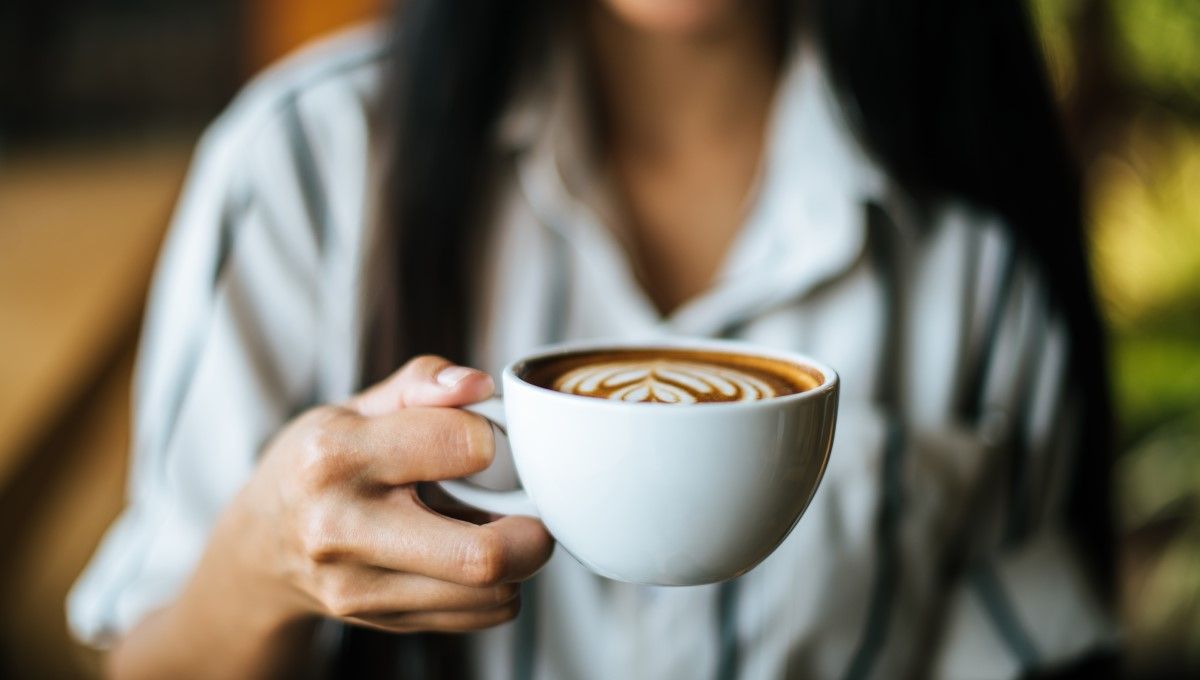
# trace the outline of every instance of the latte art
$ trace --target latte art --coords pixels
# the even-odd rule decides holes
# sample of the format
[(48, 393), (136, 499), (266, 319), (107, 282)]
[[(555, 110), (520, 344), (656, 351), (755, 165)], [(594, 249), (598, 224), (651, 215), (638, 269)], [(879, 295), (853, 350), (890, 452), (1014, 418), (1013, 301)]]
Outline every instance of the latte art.
[(756, 401), (781, 396), (778, 389), (747, 371), (737, 368), (665, 358), (614, 361), (584, 365), (564, 373), (553, 383), (553, 389), (561, 392), (618, 401), (676, 404), (692, 404), (700, 402)]
[(516, 372), (521, 379), (540, 387), (562, 393), (634, 404), (655, 404), (688, 405), (767, 400), (799, 393), (817, 387), (824, 380), (820, 373), (792, 362), (748, 354), (711, 350), (680, 348), (635, 348), (571, 352), (539, 358), (517, 367)]

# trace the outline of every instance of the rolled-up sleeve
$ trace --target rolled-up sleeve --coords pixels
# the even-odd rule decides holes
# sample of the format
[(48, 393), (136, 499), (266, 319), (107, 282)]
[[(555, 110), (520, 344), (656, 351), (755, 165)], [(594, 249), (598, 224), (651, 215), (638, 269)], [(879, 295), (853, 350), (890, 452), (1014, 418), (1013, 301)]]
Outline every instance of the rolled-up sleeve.
[(296, 145), (287, 137), (287, 99), (244, 96), (203, 136), (156, 271), (140, 346), (134, 386), (134, 427), (127, 507), (109, 531), (67, 600), (69, 627), (81, 641), (105, 647), (144, 616), (176, 596), (197, 564), (218, 514), (251, 475), (261, 446), (295, 411), (313, 399), (320, 269), (319, 242), (303, 207), (289, 157)]

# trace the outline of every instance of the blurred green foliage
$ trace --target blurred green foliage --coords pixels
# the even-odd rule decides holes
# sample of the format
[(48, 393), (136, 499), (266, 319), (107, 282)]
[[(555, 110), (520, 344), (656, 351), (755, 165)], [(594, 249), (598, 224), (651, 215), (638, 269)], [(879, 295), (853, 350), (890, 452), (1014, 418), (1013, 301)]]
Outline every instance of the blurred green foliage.
[[(1089, 170), (1090, 203), (1097, 286), (1113, 331), (1113, 361), (1116, 392), (1125, 447), (1133, 447), (1157, 427), (1190, 412), (1200, 412), (1200, 125), (1168, 120), (1149, 121), (1147, 113), (1132, 122), (1124, 138), (1124, 147), (1104, 153)], [(1200, 442), (1194, 448), (1200, 457)]]
[[(1040, 32), (1054, 86), (1072, 122), (1103, 120), (1103, 124), (1074, 132), (1101, 138), (1083, 138), (1088, 215), (1098, 293), (1112, 333), (1112, 368), (1121, 439), (1116, 479), (1123, 532), (1123, 616), (1134, 666), (1196, 667), (1200, 662), (1200, 0), (1030, 0), (1031, 13)], [(1109, 111), (1082, 110), (1076, 98), (1084, 80), (1103, 80), (1108, 98), (1086, 103)], [(1079, 71), (1084, 68), (1109, 70), (1103, 73)]]
[(1120, 46), (1125, 58), (1122, 62), (1127, 68), (1126, 77), (1145, 86), (1149, 91), (1172, 101), (1177, 100), (1180, 106), (1195, 107), (1193, 111), (1200, 110), (1200, 3), (1195, 0), (1113, 0), (1112, 5), (1115, 24), (1119, 31)]

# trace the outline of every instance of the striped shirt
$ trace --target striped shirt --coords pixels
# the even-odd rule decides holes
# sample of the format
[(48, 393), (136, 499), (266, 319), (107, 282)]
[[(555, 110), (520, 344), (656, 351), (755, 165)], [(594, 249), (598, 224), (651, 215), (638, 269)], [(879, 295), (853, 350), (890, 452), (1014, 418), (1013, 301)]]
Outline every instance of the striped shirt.
[[(490, 216), (472, 363), (491, 372), (548, 341), (593, 338), (646, 339), (674, 335), (734, 337), (811, 354), (836, 367), (842, 378), (841, 418), (827, 474), (807, 513), (783, 544), (757, 568), (728, 584), (661, 589), (613, 582), (592, 574), (561, 550), (525, 589), (525, 607), (516, 621), (470, 637), (471, 666), (480, 678), (1009, 678), (1113, 644), (1116, 630), (1067, 534), (1063, 505), (1080, 426), (1075, 390), (1067, 381), (1065, 321), (1051, 309), (1039, 277), (996, 216), (960, 202), (918, 212), (863, 150), (844, 124), (816, 54), (798, 48), (788, 59), (771, 113), (767, 145), (744, 223), (710, 288), (663, 317), (638, 285), (621, 233), (582, 140), (586, 123), (573, 59), (559, 57), (515, 97), (497, 127), (499, 200)], [(263, 443), (299, 410), (356, 392), (364, 338), (365, 279), (384, 136), (376, 112), (387, 54), (385, 36), (371, 26), (325, 40), (267, 72), (248, 87), (203, 136), (160, 263), (149, 302), (135, 387), (136, 422), (128, 504), (68, 598), (70, 626), (81, 639), (102, 647), (178, 593), (198, 561), (217, 516), (251, 474)]]

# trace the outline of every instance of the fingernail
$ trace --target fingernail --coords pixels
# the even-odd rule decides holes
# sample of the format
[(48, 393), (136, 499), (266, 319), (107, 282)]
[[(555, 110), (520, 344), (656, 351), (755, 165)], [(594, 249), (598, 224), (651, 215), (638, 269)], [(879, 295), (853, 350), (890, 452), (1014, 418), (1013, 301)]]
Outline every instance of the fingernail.
[(443, 386), (448, 388), (453, 387), (472, 374), (476, 373), (476, 370), (461, 366), (448, 366), (440, 371), (436, 377), (437, 382)]

